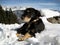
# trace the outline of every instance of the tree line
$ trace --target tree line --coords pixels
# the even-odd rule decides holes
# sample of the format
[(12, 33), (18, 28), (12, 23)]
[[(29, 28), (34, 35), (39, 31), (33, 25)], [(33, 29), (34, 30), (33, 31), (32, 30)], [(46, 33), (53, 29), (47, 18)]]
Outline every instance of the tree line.
[(3, 9), (1, 5), (0, 6), (0, 23), (9, 24), (11, 24), (18, 23), (17, 18), (17, 17), (13, 12), (11, 8), (10, 7), (9, 12), (6, 8), (6, 10)]

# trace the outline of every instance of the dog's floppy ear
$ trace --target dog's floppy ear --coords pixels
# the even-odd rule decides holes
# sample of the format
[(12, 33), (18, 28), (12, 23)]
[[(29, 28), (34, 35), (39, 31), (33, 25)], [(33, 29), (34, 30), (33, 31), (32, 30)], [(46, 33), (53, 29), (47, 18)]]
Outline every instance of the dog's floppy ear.
[(31, 16), (31, 18), (35, 18), (36, 19), (40, 17), (42, 17), (41, 12), (37, 10), (34, 10), (34, 11)]
[(42, 17), (41, 12), (37, 10), (35, 10), (35, 15), (38, 17)]

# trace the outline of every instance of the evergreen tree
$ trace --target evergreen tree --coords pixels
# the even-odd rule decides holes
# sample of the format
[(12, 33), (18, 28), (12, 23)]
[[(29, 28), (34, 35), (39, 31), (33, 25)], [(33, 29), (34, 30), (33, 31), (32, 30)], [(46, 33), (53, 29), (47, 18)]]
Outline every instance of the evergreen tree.
[(6, 13), (6, 17), (5, 20), (6, 18), (5, 23), (6, 24), (10, 23), (9, 22), (9, 12), (6, 7), (5, 15)]
[(5, 21), (5, 11), (3, 9), (1, 5), (0, 6), (0, 23), (4, 23)]
[(18, 21), (17, 20), (17, 16), (12, 12), (11, 7), (8, 12), (7, 7), (5, 12), (0, 4), (0, 23), (11, 24), (17, 23)]
[(14, 23), (12, 24), (17, 23), (17, 17), (12, 11), (10, 7), (9, 11), (9, 15), (8, 20), (9, 18), (9, 24)]

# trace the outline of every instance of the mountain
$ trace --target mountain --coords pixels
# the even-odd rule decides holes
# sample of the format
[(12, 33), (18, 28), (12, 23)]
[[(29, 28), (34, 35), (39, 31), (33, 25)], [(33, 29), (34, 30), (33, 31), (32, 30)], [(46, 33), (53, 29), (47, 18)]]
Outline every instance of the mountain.
[(23, 15), (24, 10), (16, 10), (12, 12), (15, 14), (16, 14), (18, 22), (21, 23), (23, 22), (20, 17), (21, 17), (22, 13)]
[(12, 12), (16, 14), (16, 16), (21, 17), (22, 13), (23, 15), (24, 10), (16, 10)]
[(47, 18), (55, 16), (60, 16), (60, 12), (48, 9), (41, 9), (41, 13)]

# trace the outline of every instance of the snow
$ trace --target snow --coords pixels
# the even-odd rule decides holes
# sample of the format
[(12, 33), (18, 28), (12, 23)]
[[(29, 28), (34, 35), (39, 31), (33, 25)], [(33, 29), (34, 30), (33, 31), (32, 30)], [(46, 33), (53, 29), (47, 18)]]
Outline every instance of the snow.
[(13, 6), (15, 7), (10, 7), (6, 6), (8, 7), (3, 6), (3, 8), (5, 11), (7, 7), (8, 12), (10, 8), (13, 10), (11, 11), (20, 10), (24, 10), (29, 7), (17, 7)]
[[(24, 41), (20, 41), (21, 42), (17, 41), (18, 38), (16, 37), (16, 31), (13, 29), (21, 27), (23, 25), (23, 23), (22, 24), (11, 24), (11, 25), (0, 24), (0, 41), (1, 42), (0, 45), (60, 45), (60, 24), (50, 24), (50, 23), (47, 23), (45, 22), (45, 24), (46, 26), (45, 27), (47, 28), (39, 34), (39, 33), (36, 33), (36, 38), (34, 38), (34, 37), (30, 38)], [(43, 20), (43, 19), (42, 19)], [(46, 21), (46, 20), (45, 21)], [(8, 37), (9, 36), (9, 37)]]
[(60, 16), (60, 13), (58, 11), (54, 11), (49, 9), (41, 9), (41, 13), (47, 18), (55, 16)]
[[(60, 24), (53, 24), (47, 21), (46, 18), (54, 16), (57, 16), (58, 14), (55, 15), (56, 14), (53, 12), (51, 13), (48, 12), (50, 11), (45, 10), (49, 13), (43, 13), (45, 14), (45, 17), (41, 17), (41, 18), (43, 21), (45, 25), (45, 30), (40, 33), (36, 33), (36, 38), (33, 37), (28, 39), (24, 41), (17, 41), (18, 38), (16, 36), (16, 31), (13, 29), (19, 28), (25, 23), (19, 24), (15, 23), (17, 24), (9, 24), (11, 25), (7, 24), (1, 24), (0, 22), (0, 45), (60, 45)], [(52, 15), (53, 13), (54, 13), (54, 15)]]

